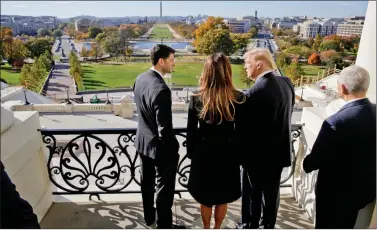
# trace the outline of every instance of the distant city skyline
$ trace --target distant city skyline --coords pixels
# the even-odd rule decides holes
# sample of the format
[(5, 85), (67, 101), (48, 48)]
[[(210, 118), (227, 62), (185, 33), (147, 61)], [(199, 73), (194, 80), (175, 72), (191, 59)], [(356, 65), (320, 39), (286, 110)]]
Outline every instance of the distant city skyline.
[[(191, 15), (195, 16), (199, 14), (203, 15), (227, 17), (232, 17), (253, 16), (256, 9), (259, 17), (273, 17), (294, 16), (323, 17), (327, 18), (332, 17), (340, 17), (365, 16), (368, 1), (225, 1), (162, 1), (163, 8), (162, 13), (163, 16), (186, 16)], [(1, 1), (1, 15), (43, 16), (56, 16), (59, 18), (69, 18), (83, 15), (87, 15), (99, 17), (114, 17), (137, 16), (160, 16), (160, 1)]]

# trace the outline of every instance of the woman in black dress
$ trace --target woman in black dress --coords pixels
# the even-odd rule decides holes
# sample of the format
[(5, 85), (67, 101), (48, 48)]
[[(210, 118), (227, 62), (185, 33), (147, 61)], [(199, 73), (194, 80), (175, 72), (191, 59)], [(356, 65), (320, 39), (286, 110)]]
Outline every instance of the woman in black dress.
[(193, 198), (200, 204), (202, 218), (203, 224), (206, 229), (210, 228), (210, 223), (212, 212), (212, 206), (215, 206), (215, 224), (214, 228), (220, 228), (227, 211), (227, 204), (235, 201), (240, 198), (241, 194), (240, 175), (240, 165), (237, 148), (237, 115), (245, 99), (245, 97), (243, 93), (235, 89), (232, 83), (232, 72), (230, 63), (227, 57), (221, 53), (216, 53), (208, 57), (204, 65), (204, 70), (199, 82), (199, 90), (190, 99), (187, 129), (187, 152), (188, 156), (191, 160), (191, 167), (188, 185), (188, 189)]

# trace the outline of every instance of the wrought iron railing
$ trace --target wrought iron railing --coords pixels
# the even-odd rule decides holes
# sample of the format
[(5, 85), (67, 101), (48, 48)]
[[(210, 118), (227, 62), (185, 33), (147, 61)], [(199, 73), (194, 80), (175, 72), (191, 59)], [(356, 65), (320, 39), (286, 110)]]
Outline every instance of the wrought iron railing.
[[(136, 132), (135, 128), (108, 128), (104, 129), (40, 129), (42, 136), (44, 142), (49, 151), (47, 163), (47, 168), (50, 180), (56, 187), (53, 195), (68, 195), (87, 194), (91, 196), (99, 196), (99, 194), (120, 193), (140, 193), (140, 178), (141, 168), (138, 162), (139, 158), (133, 147)], [(181, 145), (180, 152), (180, 158), (177, 171), (177, 176), (176, 193), (180, 196), (182, 192), (187, 192), (187, 186), (190, 170), (190, 159), (187, 157), (185, 149), (186, 143), (186, 128), (175, 128), (174, 131)], [(290, 179), (293, 174), (296, 162), (295, 151), (293, 147), (293, 143), (300, 137), (302, 125), (292, 124), (292, 165), (289, 173), (287, 177), (282, 179), (281, 183), (283, 187), (290, 186), (282, 184)]]

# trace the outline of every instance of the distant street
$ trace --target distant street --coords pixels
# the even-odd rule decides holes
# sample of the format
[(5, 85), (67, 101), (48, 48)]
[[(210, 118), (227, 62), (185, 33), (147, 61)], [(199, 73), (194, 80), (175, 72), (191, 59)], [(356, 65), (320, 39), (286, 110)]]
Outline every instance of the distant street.
[[(67, 96), (67, 89), (70, 96), (77, 95), (74, 86), (74, 82), (72, 78), (69, 73), (69, 63), (62, 63), (56, 59), (55, 64), (55, 68), (52, 73), (52, 76), (48, 84), (47, 89), (46, 95), (53, 98), (58, 97)], [(62, 56), (62, 49), (67, 59), (71, 50), (70, 44), (69, 46), (68, 41), (68, 36), (64, 35), (61, 40), (61, 49), (57, 52), (53, 54), (57, 56)], [(54, 52), (56, 48), (54, 45), (53, 52)]]

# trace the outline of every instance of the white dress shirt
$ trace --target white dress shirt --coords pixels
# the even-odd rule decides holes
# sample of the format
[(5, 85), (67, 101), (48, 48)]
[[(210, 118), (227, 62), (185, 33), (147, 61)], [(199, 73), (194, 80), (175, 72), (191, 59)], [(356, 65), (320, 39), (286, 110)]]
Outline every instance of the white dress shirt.
[(162, 72), (161, 74), (158, 70), (156, 70), (153, 65), (150, 69), (156, 72), (163, 78)]
[(266, 71), (265, 71), (259, 74), (256, 78), (255, 83), (263, 76), (269, 73), (273, 72), (273, 70), (268, 70)]

